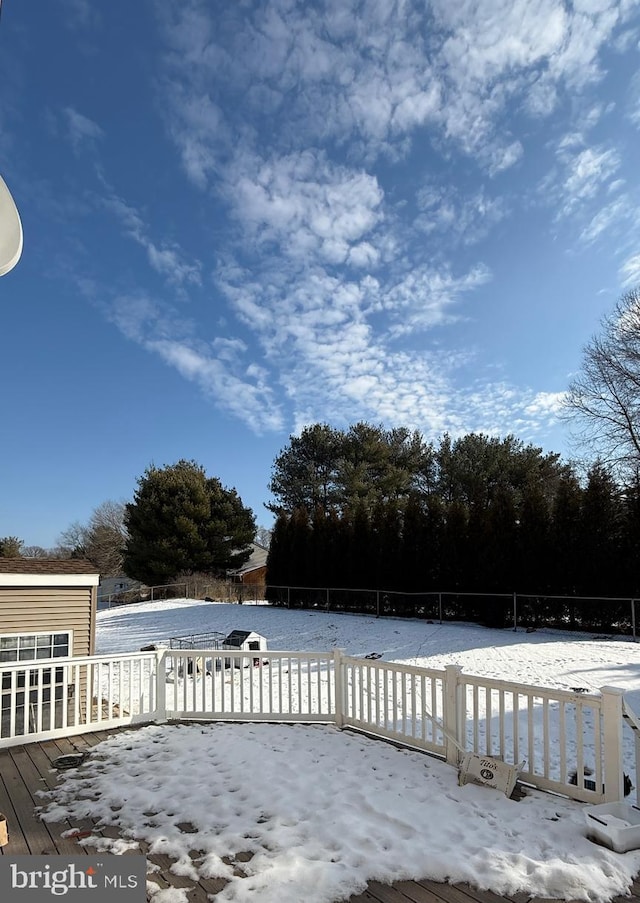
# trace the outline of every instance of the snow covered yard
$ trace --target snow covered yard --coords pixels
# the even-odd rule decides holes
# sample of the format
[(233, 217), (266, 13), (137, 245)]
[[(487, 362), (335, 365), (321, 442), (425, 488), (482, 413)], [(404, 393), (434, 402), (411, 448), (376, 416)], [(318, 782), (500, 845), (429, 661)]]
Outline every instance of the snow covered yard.
[(379, 652), (384, 660), (432, 668), (442, 668), (448, 664), (459, 664), (467, 673), (560, 689), (582, 687), (592, 692), (606, 685), (620, 686), (640, 714), (640, 645), (623, 638), (596, 638), (592, 635), (543, 630), (532, 633), (488, 629), (474, 624), (436, 623), (415, 620), (391, 619), (317, 611), (290, 610), (262, 605), (237, 605), (186, 600), (170, 600), (115, 608), (98, 613), (97, 654), (135, 651), (145, 644), (165, 641), (172, 636), (218, 631), (226, 634), (233, 629), (251, 629), (267, 637), (270, 650), (325, 651), (338, 647), (355, 656)]
[[(223, 902), (331, 903), (363, 889), (369, 879), (429, 878), (466, 882), (501, 893), (523, 891), (543, 897), (603, 901), (625, 892), (640, 869), (640, 852), (615, 854), (586, 840), (582, 805), (532, 790), (519, 804), (496, 792), (471, 785), (458, 787), (456, 770), (427, 756), (323, 725), (215, 724), (151, 726), (119, 735), (99, 745), (81, 768), (67, 774), (46, 811), (47, 819), (92, 815), (119, 826), (123, 835), (177, 859), (173, 869), (184, 875), (220, 876), (229, 882), (216, 898)], [(636, 709), (640, 710), (640, 647), (625, 640), (558, 634), (497, 631), (470, 625), (435, 624), (310, 612), (176, 600), (111, 610), (99, 614), (98, 653), (132, 650), (176, 635), (247, 628), (268, 636), (270, 649), (322, 651), (341, 646), (352, 656), (380, 653), (384, 659), (435, 668), (458, 663), (469, 673), (559, 688), (621, 686)], [(154, 893), (155, 903), (181, 903), (189, 899), (181, 889)]]

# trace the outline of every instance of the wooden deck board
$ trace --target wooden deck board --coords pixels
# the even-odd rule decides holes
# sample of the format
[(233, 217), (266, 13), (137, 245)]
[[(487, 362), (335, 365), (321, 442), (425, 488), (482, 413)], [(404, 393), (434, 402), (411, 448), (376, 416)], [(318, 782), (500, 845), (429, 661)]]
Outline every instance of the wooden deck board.
[[(96, 744), (119, 731), (109, 730), (0, 749), (0, 809), (7, 817), (10, 841), (6, 847), (0, 849), (0, 855), (43, 854), (81, 855), (94, 853), (92, 848), (79, 845), (76, 837), (62, 837), (63, 833), (73, 830), (83, 833), (92, 832), (99, 836), (120, 836), (115, 826), (97, 827), (96, 820), (88, 819), (68, 821), (61, 823), (45, 823), (38, 818), (36, 809), (45, 803), (38, 791), (55, 789), (61, 773), (55, 770), (52, 763), (60, 755), (91, 750)], [(560, 903), (530, 897), (522, 893), (504, 897), (463, 884), (443, 884), (427, 879), (416, 881), (400, 881), (391, 886), (372, 880), (364, 892), (350, 896), (345, 903)], [(148, 845), (141, 841), (139, 848), (158, 869), (147, 877), (161, 888), (183, 888), (187, 890), (190, 903), (211, 903), (227, 883), (225, 879), (202, 879), (197, 883), (171, 872), (172, 858), (162, 855), (149, 855)], [(617, 898), (613, 903), (640, 903), (640, 881), (636, 880), (631, 889), (631, 896)]]
[(441, 899), (438, 894), (433, 892), (430, 888), (413, 881), (401, 881), (393, 886), (406, 896), (413, 903), (438, 903)]
[(468, 885), (439, 884), (439, 883), (425, 879), (418, 882), (422, 887), (427, 888), (439, 898), (447, 903), (501, 903), (505, 899), (492, 892), (472, 888)]

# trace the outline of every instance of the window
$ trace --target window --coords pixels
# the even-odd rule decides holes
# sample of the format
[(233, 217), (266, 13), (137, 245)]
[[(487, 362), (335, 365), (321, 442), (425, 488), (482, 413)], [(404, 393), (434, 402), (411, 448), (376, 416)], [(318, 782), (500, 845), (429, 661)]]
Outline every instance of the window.
[(71, 637), (71, 632), (67, 631), (60, 633), (26, 634), (10, 634), (0, 635), (0, 664), (32, 661), (69, 656)]
[[(69, 656), (72, 645), (72, 630), (58, 633), (44, 633), (0, 634), (0, 736), (4, 736), (10, 729), (10, 718), (14, 718), (17, 733), (21, 733), (28, 723), (30, 732), (36, 730), (38, 706), (42, 705), (43, 718), (48, 718), (51, 727), (62, 727), (62, 700), (73, 691), (73, 684), (68, 684), (63, 665), (38, 667), (39, 662)], [(9, 667), (16, 664), (23, 664), (25, 669)]]

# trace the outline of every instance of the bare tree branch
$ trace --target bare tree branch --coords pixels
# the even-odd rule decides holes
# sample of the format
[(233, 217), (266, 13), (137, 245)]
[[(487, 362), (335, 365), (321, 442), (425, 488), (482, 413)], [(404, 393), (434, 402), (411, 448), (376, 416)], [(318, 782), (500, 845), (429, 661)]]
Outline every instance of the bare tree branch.
[(599, 455), (623, 475), (634, 474), (640, 465), (640, 287), (627, 293), (618, 301), (612, 313), (603, 319), (601, 334), (591, 339), (584, 349), (581, 371), (570, 385), (565, 402), (566, 411), (576, 425), (576, 437), (583, 446)]

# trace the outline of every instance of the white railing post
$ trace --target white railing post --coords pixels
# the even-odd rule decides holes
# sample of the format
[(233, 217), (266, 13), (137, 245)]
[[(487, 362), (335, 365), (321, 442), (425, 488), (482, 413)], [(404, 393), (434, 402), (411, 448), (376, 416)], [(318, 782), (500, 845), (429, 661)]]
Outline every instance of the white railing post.
[(444, 707), (443, 714), (444, 740), (447, 764), (458, 765), (460, 755), (465, 726), (465, 708), (462, 696), (463, 692), (463, 686), (461, 681), (462, 667), (457, 665), (447, 665), (445, 669), (443, 703)]
[(334, 668), (335, 712), (335, 722), (337, 727), (342, 729), (344, 721), (344, 672), (346, 667), (343, 659), (346, 649), (336, 648), (333, 652)]
[(623, 704), (623, 690), (615, 687), (606, 686), (601, 688), (603, 725), (604, 767), (604, 802), (616, 802), (624, 799), (622, 752)]
[(166, 689), (167, 667), (167, 651), (163, 649), (156, 652), (156, 685), (155, 689), (156, 697), (156, 722), (165, 722), (167, 719), (166, 706)]

